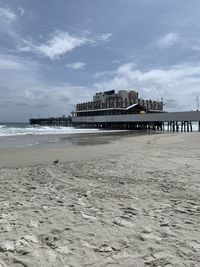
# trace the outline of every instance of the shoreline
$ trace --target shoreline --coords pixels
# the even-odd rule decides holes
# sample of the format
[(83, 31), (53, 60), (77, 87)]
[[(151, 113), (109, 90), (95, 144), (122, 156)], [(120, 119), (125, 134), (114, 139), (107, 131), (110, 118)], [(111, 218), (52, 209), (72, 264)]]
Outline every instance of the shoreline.
[[(62, 162), (74, 160), (81, 160), (85, 158), (85, 153), (87, 153), (88, 159), (90, 159), (98, 157), (103, 158), (103, 156), (109, 156), (109, 150), (110, 148), (115, 150), (116, 145), (120, 143), (124, 139), (129, 138), (133, 138), (133, 140), (138, 137), (155, 135), (159, 134), (153, 132), (149, 134), (145, 132), (120, 131), (118, 132), (111, 132), (93, 133), (87, 134), (83, 133), (81, 134), (61, 135), (23, 136), (8, 137), (0, 138), (0, 144), (6, 140), (11, 147), (0, 147), (0, 168), (5, 167), (13, 167), (32, 166), (40, 164), (50, 164), (58, 158)], [(20, 144), (21, 142), (21, 146), (13, 147), (13, 144)], [(34, 145), (28, 145), (31, 141)], [(89, 153), (92, 153), (92, 156), (90, 157)], [(25, 145), (27, 141), (27, 145), (23, 146)]]
[(145, 134), (137, 131), (118, 130), (114, 131), (110, 130), (112, 131), (105, 131), (82, 133), (59, 134), (32, 134), (18, 135), (4, 136), (0, 136), (0, 149), (3, 148), (16, 148), (41, 145), (41, 146), (54, 144), (55, 143), (62, 143), (70, 145), (75, 145), (75, 143), (72, 139), (84, 139), (96, 138), (117, 137), (134, 135), (138, 135)]
[[(108, 133), (100, 135), (95, 133), (87, 134), (81, 134), (74, 136), (59, 135), (55, 136), (49, 135), (43, 135), (42, 138), (44, 140), (48, 139), (47, 143), (37, 145), (21, 147), (16, 147), (0, 148), (0, 168), (35, 166), (42, 164), (50, 164), (57, 159), (61, 162), (65, 162), (85, 160), (100, 159), (106, 158), (112, 156), (124, 154), (128, 152), (130, 147), (130, 142), (133, 142), (137, 148), (138, 144), (142, 148), (145, 143), (151, 142), (153, 136), (161, 136), (166, 137), (186, 135), (188, 134), (193, 135), (199, 134), (197, 133), (154, 133), (146, 134), (148, 133), (121, 132), (119, 133)], [(58, 137), (59, 142), (48, 142), (53, 139)], [(17, 136), (17, 140), (19, 137), (23, 143), (24, 141), (23, 136)], [(60, 139), (64, 138), (67, 140), (61, 143)], [(37, 139), (39, 136), (30, 136)], [(87, 158), (84, 156), (87, 155)]]

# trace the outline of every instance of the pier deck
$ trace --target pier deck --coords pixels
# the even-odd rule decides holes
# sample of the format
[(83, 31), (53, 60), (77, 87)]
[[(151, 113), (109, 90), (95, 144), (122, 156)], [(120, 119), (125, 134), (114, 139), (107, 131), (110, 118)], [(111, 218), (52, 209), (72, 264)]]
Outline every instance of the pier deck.
[(99, 128), (126, 129), (151, 129), (151, 128), (159, 130), (163, 130), (164, 128), (163, 126), (167, 124), (169, 130), (176, 131), (192, 131), (192, 122), (198, 122), (198, 129), (200, 132), (200, 111), (192, 111), (188, 112), (177, 112), (161, 113), (137, 114), (117, 115), (95, 116), (88, 116), (84, 117), (80, 116), (76, 116), (72, 117), (72, 123), (74, 126), (90, 128), (96, 127)]

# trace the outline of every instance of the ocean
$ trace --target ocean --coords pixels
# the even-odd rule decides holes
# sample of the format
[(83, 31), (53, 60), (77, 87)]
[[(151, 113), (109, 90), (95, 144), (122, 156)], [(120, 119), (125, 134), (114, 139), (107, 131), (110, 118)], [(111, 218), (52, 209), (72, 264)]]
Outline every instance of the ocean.
[[(63, 127), (33, 126), (26, 123), (0, 123), (0, 148), (18, 148), (35, 146), (48, 145), (56, 145), (60, 144), (71, 145), (85, 145), (104, 144), (112, 141), (118, 138), (123, 135), (135, 135), (148, 134), (145, 132), (136, 131), (116, 130), (112, 130), (88, 129), (84, 129), (69, 127)], [(193, 131), (198, 131), (198, 125), (194, 123), (193, 126)], [(160, 132), (156, 132), (157, 134), (162, 133)]]
[(26, 123), (0, 123), (0, 148), (16, 148), (46, 145), (64, 144), (67, 145), (87, 145), (108, 143), (109, 140), (108, 135), (114, 135), (119, 136), (128, 131), (121, 131), (117, 130), (109, 131), (97, 129), (81, 129), (70, 127), (63, 127), (57, 126), (53, 127), (43, 126), (33, 126)]
[(10, 136), (29, 135), (42, 135), (61, 134), (68, 134), (87, 133), (96, 133), (100, 131), (99, 129), (79, 129), (71, 127), (61, 127), (57, 126), (53, 127), (43, 126), (34, 126), (30, 125), (27, 123), (0, 123), (0, 137), (3, 136)]

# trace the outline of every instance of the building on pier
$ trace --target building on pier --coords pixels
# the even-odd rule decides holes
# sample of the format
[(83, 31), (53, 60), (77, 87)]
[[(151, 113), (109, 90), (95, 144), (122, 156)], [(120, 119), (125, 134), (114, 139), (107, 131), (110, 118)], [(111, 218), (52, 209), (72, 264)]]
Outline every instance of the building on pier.
[(115, 94), (115, 90), (112, 90), (103, 92), (96, 93), (91, 102), (80, 103), (76, 105), (76, 111), (72, 112), (73, 116), (81, 117), (90, 116), (122, 115), (127, 114), (152, 113), (159, 112), (163, 112), (163, 101), (146, 100), (139, 98), (138, 92), (134, 91), (121, 90), (116, 93)]

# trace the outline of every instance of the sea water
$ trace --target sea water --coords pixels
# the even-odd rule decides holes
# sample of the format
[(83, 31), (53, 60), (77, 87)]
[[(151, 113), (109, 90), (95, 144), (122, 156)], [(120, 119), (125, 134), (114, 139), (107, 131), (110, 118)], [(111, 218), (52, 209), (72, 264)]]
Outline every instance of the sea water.
[[(87, 145), (100, 144), (107, 143), (123, 135), (136, 135), (147, 134), (146, 132), (136, 131), (113, 130), (87, 129), (83, 129), (71, 127), (51, 126), (53, 127), (45, 126), (40, 126), (38, 125), (34, 126), (27, 123), (0, 123), (0, 148), (16, 148), (36, 146), (43, 145), (53, 145), (57, 144), (74, 145)], [(193, 123), (193, 131), (197, 131), (198, 127), (197, 123)], [(167, 130), (167, 126), (165, 126), (165, 130)], [(156, 133), (163, 133), (158, 131)], [(167, 131), (164, 132), (167, 133)]]
[(86, 133), (92, 133), (99, 132), (99, 129), (79, 129), (71, 127), (51, 126), (53, 127), (43, 126), (38, 126), (40, 125), (33, 126), (26, 123), (0, 123), (0, 136), (9, 136), (28, 135), (42, 135), (61, 134), (67, 134)]
[(49, 127), (49, 126), (30, 125), (27, 123), (0, 123), (0, 148), (13, 148), (28, 147), (42, 145), (48, 145), (63, 144), (74, 145), (99, 144), (103, 143), (108, 142), (108, 137), (106, 140), (105, 136), (114, 134), (119, 135), (124, 131), (114, 130), (112, 131), (96, 129), (83, 129), (71, 127), (53, 126)]
[[(96, 129), (83, 129), (70, 127), (54, 126), (42, 126), (36, 125), (34, 126), (27, 123), (1, 123), (0, 121), (0, 137), (3, 136), (9, 136), (30, 135), (48, 135), (55, 134), (59, 135), (60, 134), (69, 134), (90, 133), (94, 133), (103, 132), (102, 130)], [(193, 131), (197, 131), (198, 129), (198, 125), (197, 123), (193, 123)], [(167, 130), (167, 126), (165, 126), (165, 130)], [(104, 131), (104, 132), (108, 132), (106, 131)]]

